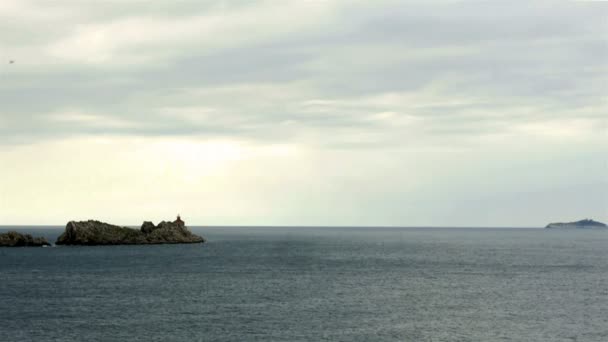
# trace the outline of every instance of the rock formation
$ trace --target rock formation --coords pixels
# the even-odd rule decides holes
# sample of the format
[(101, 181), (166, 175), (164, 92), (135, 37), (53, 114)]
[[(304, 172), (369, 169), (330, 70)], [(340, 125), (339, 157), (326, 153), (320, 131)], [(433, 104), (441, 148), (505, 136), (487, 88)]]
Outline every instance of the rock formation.
[(43, 237), (38, 237), (34, 238), (29, 234), (21, 234), (17, 232), (13, 231), (8, 232), (0, 235), (0, 247), (33, 247), (50, 246), (51, 244)]
[(583, 229), (607, 229), (608, 227), (606, 224), (588, 219), (573, 222), (561, 223), (562, 222), (556, 223), (552, 223), (548, 224), (545, 228), (550, 228)]
[(162, 222), (155, 226), (152, 222), (145, 221), (139, 230), (130, 228), (113, 225), (93, 220), (76, 222), (71, 220), (66, 226), (64, 233), (59, 236), (56, 242), (57, 245), (120, 245), (125, 244), (129, 245), (144, 244), (170, 244), (193, 243), (201, 243), (206, 242), (204, 238), (191, 233), (186, 227), (184, 223), (179, 219), (173, 222)]

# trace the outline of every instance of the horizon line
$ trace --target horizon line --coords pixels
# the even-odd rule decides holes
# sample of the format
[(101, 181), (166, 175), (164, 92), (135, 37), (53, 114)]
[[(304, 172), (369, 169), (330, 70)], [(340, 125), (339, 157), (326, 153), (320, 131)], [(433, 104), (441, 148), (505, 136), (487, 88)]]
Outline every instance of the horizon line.
[[(430, 225), (205, 225), (191, 224), (186, 227), (203, 228), (205, 227), (210, 228), (367, 228), (390, 229), (406, 228), (413, 229), (419, 228), (428, 229), (462, 228), (477, 229), (544, 229), (544, 226), (486, 226), (488, 225), (464, 226), (461, 225), (457, 226)], [(39, 228), (64, 227), (66, 224), (20, 224), (16, 225), (6, 224), (0, 224), (0, 228), (9, 228), (13, 227), (18, 228)], [(122, 225), (125, 227), (139, 227), (139, 225)]]

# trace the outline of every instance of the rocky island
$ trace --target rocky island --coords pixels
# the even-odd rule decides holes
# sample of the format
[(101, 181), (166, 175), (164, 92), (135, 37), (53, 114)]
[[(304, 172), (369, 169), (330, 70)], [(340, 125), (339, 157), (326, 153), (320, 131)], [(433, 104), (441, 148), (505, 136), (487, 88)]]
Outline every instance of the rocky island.
[(206, 242), (204, 238), (194, 234), (189, 231), (178, 215), (177, 221), (169, 222), (164, 221), (156, 225), (147, 221), (143, 223), (139, 230), (131, 228), (118, 226), (94, 220), (75, 222), (77, 221), (71, 221), (67, 224), (64, 232), (57, 238), (56, 245), (128, 245), (151, 244), (170, 244), (201, 243)]
[(36, 238), (29, 234), (21, 234), (14, 231), (10, 231), (6, 233), (0, 234), (0, 247), (37, 247), (50, 246), (51, 244), (43, 237), (36, 237)]
[(578, 221), (563, 223), (552, 223), (548, 224), (545, 228), (560, 229), (608, 229), (608, 227), (606, 224), (596, 221), (588, 219)]

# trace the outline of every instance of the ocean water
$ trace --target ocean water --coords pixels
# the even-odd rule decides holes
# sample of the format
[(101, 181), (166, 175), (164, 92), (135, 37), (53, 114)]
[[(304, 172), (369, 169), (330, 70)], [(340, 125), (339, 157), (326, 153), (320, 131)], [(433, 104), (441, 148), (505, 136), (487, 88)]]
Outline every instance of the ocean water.
[[(0, 248), (0, 341), (382, 341), (608, 341), (608, 231), (564, 231), (533, 229), (411, 229), (359, 228), (191, 228), (208, 238), (209, 242), (202, 245), (114, 246), (99, 247)], [(37, 231), (53, 239), (61, 232), (55, 228)]]

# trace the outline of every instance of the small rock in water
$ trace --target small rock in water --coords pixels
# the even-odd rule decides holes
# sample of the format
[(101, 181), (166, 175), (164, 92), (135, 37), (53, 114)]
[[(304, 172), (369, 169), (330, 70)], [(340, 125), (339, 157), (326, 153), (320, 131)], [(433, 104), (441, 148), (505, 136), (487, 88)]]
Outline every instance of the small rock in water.
[(33, 247), (50, 246), (50, 243), (43, 237), (38, 237), (34, 238), (31, 234), (21, 234), (17, 232), (13, 231), (8, 232), (0, 235), (0, 247)]

